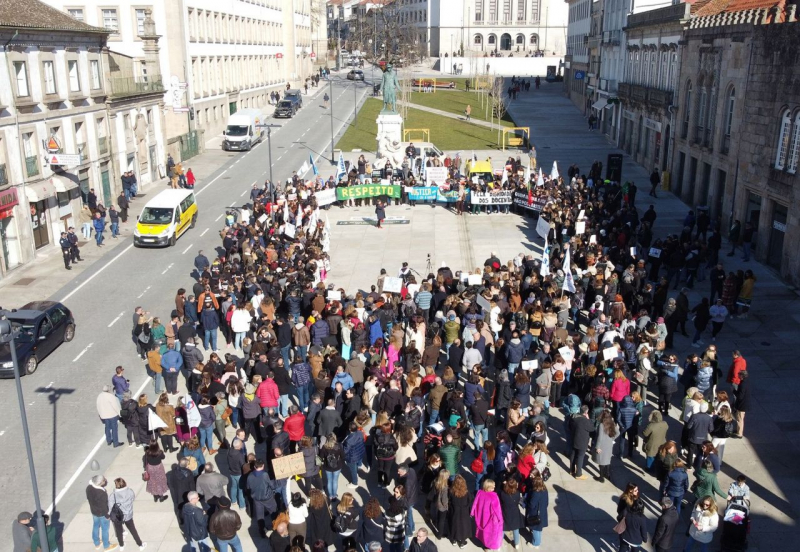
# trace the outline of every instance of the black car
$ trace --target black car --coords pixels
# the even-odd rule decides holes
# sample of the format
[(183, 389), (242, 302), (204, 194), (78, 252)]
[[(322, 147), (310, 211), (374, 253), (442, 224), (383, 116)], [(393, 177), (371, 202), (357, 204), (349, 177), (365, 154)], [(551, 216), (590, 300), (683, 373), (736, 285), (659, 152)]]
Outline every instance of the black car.
[[(69, 342), (74, 338), (76, 326), (71, 311), (60, 302), (48, 301), (34, 301), (17, 310), (2, 311), (15, 329), (19, 330), (15, 340), (17, 357), (21, 375), (33, 374), (41, 361), (57, 348), (63, 342)], [(0, 348), (0, 378), (9, 378), (14, 376), (10, 347), (8, 343), (1, 343)]]
[(281, 100), (276, 107), (274, 113), (274, 117), (285, 117), (290, 118), (294, 116), (297, 111), (297, 104), (290, 100)]

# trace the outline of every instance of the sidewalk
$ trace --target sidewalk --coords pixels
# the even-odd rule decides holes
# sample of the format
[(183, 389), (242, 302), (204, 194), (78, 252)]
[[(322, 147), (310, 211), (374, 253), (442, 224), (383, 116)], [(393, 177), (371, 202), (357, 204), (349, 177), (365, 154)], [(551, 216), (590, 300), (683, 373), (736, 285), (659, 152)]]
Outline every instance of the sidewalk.
[(491, 129), (497, 129), (497, 125), (475, 118), (467, 121), (465, 116), (413, 103), (409, 102), (398, 101), (398, 104), (407, 106), (414, 109), (427, 112), (449, 118), (467, 122), (470, 124), (481, 126)]

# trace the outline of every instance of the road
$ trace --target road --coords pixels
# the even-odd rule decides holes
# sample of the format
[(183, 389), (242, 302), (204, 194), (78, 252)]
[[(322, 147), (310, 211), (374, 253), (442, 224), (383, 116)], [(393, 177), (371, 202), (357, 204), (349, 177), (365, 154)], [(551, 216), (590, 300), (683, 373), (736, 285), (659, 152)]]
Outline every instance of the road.
[[(133, 391), (153, 393), (143, 365), (137, 356), (131, 338), (133, 308), (139, 305), (168, 321), (177, 288), (192, 286), (193, 259), (201, 248), (210, 258), (221, 241), (218, 234), (227, 207), (246, 203), (253, 183), (262, 184), (269, 174), (268, 142), (263, 142), (249, 152), (236, 155), (196, 187), (199, 215), (196, 227), (180, 237), (175, 247), (162, 249), (139, 249), (129, 239), (112, 248), (112, 240), (106, 240), (109, 250), (105, 257), (50, 298), (63, 302), (74, 312), (77, 328), (75, 340), (61, 346), (45, 360), (35, 374), (22, 379), (42, 506), (50, 511), (56, 505), (53, 521), (67, 524), (85, 499), (83, 490), (89, 479), (109, 465), (117, 452), (105, 444), (102, 425), (96, 414), (95, 400), (103, 385), (109, 384), (116, 365), (123, 365)], [(272, 129), (272, 158), (274, 179), (288, 179), (312, 155), (323, 173), (330, 173), (331, 116), (337, 137), (352, 118), (355, 97), (360, 104), (371, 89), (370, 83), (354, 83), (333, 75), (333, 111), (322, 108), (322, 93), (307, 102), (295, 118), (269, 121), (282, 127)], [(13, 379), (0, 382), (0, 446), (5, 453), (0, 518), (10, 522), (22, 510), (34, 511), (33, 501)], [(142, 208), (142, 201), (134, 203), (137, 210)], [(13, 305), (7, 298), (2, 304)]]

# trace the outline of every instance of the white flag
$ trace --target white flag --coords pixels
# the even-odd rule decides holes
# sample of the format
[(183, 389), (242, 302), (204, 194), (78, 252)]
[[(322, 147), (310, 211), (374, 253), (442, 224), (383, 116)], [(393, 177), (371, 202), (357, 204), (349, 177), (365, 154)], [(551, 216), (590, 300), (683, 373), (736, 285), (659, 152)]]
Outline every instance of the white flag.
[(550, 176), (551, 181), (552, 180), (556, 180), (559, 178), (559, 174), (556, 161), (554, 161)]
[(539, 171), (539, 172), (537, 180), (537, 187), (541, 187), (544, 186), (543, 174), (540, 166)]
[(308, 224), (306, 228), (306, 233), (309, 234), (315, 230), (317, 223), (319, 215), (319, 209), (317, 206), (317, 209), (313, 211), (310, 217)]
[(502, 170), (501, 186), (506, 184), (508, 181), (508, 172), (504, 167)]
[(562, 287), (562, 291), (567, 291), (574, 294), (576, 290), (571, 269), (570, 252), (570, 248), (568, 247), (565, 255), (564, 264), (565, 278)]
[(345, 162), (341, 151), (340, 154), (337, 165), (336, 182), (340, 181), (342, 177), (346, 175), (346, 171)]
[(529, 187), (530, 181), (530, 165), (526, 167), (526, 169), (524, 179), (525, 184)]
[(167, 427), (167, 425), (153, 410), (148, 410), (148, 423), (149, 431), (155, 431), (159, 429)]
[(548, 243), (548, 237), (546, 234), (545, 239), (544, 247), (542, 255), (540, 273), (542, 277), (550, 275), (549, 265), (550, 267), (550, 249)]

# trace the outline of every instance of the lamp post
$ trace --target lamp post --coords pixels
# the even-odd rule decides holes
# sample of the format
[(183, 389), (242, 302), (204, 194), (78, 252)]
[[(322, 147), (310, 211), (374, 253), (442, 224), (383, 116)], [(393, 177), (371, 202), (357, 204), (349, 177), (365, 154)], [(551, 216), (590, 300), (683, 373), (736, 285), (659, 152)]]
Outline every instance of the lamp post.
[(354, 97), (354, 126), (357, 121), (357, 83), (358, 81), (354, 79), (353, 83)]
[(22, 427), (29, 467), (36, 512), (36, 522), (40, 540), (40, 546), (43, 552), (49, 552), (49, 545), (39, 495), (37, 479), (33, 460), (31, 444), (21, 383), (18, 360), (16, 352), (15, 335), (18, 331), (13, 328), (4, 310), (0, 314), (0, 343), (7, 343), (10, 349), (14, 373)]
[(332, 80), (334, 79), (329, 79), (329, 93), (331, 105), (330, 106), (330, 115), (331, 137), (331, 143), (330, 147), (331, 155), (331, 163), (335, 165), (336, 161), (334, 155), (334, 123), (333, 116), (334, 100), (332, 86)]

